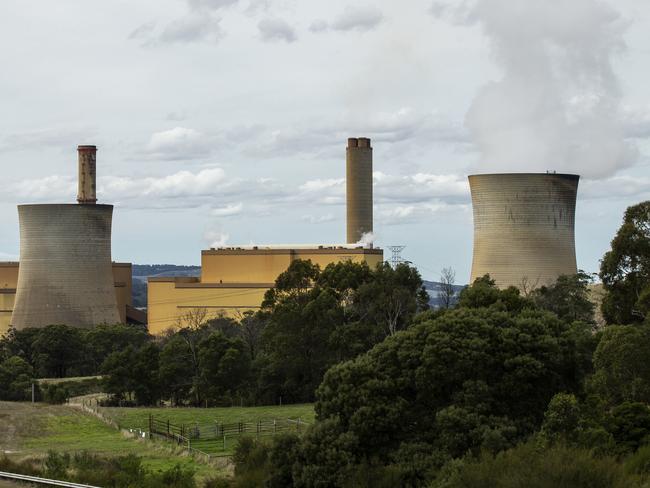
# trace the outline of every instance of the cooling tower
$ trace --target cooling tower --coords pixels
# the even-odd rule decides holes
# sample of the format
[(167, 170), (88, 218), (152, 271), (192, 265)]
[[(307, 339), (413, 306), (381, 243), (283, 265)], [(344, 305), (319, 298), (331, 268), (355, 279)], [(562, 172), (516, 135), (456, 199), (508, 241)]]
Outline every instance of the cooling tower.
[(348, 142), (346, 164), (346, 189), (347, 211), (347, 243), (352, 244), (358, 243), (365, 234), (373, 231), (373, 152), (370, 139), (364, 138), (349, 138)]
[(53, 324), (65, 324), (70, 326), (83, 327), (106, 323), (111, 324), (120, 323), (112, 273), (111, 252), (111, 228), (113, 207), (109, 205), (80, 205), (52, 204), (48, 205), (22, 205), (18, 207), (20, 228), (20, 265), (12, 324), (15, 328), (42, 327)]
[(500, 288), (511, 286), (532, 288), (553, 283), (560, 275), (577, 273), (574, 232), (575, 212), (579, 176), (563, 174), (488, 174), (469, 176), (474, 216), (474, 245), (471, 281), (488, 273)]

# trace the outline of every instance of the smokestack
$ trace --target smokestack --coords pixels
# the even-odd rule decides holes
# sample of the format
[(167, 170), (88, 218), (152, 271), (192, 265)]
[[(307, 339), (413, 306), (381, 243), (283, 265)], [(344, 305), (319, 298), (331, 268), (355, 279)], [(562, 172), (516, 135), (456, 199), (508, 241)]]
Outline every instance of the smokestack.
[(346, 189), (347, 211), (347, 244), (353, 244), (360, 242), (364, 234), (373, 232), (373, 152), (370, 138), (349, 138), (348, 142), (346, 162)]
[(97, 200), (96, 195), (96, 156), (97, 148), (93, 145), (78, 145), (78, 193), (77, 200), (79, 204), (96, 204)]

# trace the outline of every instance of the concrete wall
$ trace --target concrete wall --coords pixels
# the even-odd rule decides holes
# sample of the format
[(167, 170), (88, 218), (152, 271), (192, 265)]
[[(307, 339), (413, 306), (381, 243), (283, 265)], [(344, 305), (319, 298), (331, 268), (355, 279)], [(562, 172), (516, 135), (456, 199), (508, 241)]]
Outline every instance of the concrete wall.
[(492, 174), (469, 176), (472, 198), (474, 221), (474, 245), (471, 281), (488, 273), (500, 287), (515, 286), (536, 287), (553, 283), (561, 274), (573, 274), (577, 272), (574, 232), (576, 200), (579, 176), (559, 174)]
[[(0, 336), (8, 331), (11, 321), (11, 316), (13, 311), (19, 270), (19, 262), (0, 262)], [(131, 263), (117, 263), (113, 262), (112, 267), (115, 291), (121, 323), (126, 323), (126, 309), (127, 305), (132, 305), (132, 267)]]
[(112, 324), (120, 322), (111, 266), (111, 228), (113, 207), (108, 205), (22, 205), (18, 207), (20, 227), (20, 267), (12, 323), (16, 328), (39, 327), (56, 324), (84, 327), (105, 323)]
[(364, 234), (373, 231), (373, 152), (370, 139), (364, 138), (350, 138), (346, 153), (346, 197), (347, 219), (347, 243), (352, 244), (359, 242)]
[(148, 325), (150, 333), (159, 334), (176, 325), (182, 317), (192, 310), (199, 309), (205, 310), (210, 319), (221, 315), (236, 318), (246, 311), (259, 309), (266, 291), (272, 287), (278, 275), (286, 270), (291, 262), (296, 259), (308, 259), (324, 268), (329, 264), (347, 260), (358, 262), (367, 262), (372, 269), (383, 260), (383, 251), (379, 249), (260, 249), (256, 250), (232, 249), (202, 251), (202, 278), (149, 278), (148, 283)]

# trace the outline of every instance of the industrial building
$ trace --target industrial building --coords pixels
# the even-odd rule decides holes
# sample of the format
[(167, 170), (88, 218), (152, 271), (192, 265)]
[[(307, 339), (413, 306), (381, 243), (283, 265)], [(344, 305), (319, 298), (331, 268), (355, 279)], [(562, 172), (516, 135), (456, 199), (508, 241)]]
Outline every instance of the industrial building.
[(577, 273), (574, 230), (576, 202), (579, 179), (578, 175), (548, 173), (542, 174), (486, 174), (469, 176), (474, 218), (474, 243), (471, 282), (488, 273), (500, 288), (511, 286), (530, 289), (553, 283), (560, 276)]
[(128, 322), (130, 315), (138, 315), (136, 310), (129, 310), (131, 303), (131, 264), (111, 262), (111, 234), (113, 207), (109, 205), (96, 205), (96, 146), (78, 146), (78, 165), (79, 171), (77, 204), (19, 205), (18, 210), (20, 229), (20, 263), (0, 263), (0, 295), (2, 302), (0, 330), (8, 326), (7, 317), (11, 314), (9, 323), (17, 329), (58, 324), (80, 327)]
[(148, 324), (150, 333), (157, 334), (177, 325), (183, 325), (183, 317), (193, 310), (204, 310), (209, 317), (224, 316), (237, 317), (246, 311), (254, 311), (259, 309), (266, 291), (273, 287), (276, 279), (295, 260), (309, 260), (323, 268), (329, 264), (345, 260), (367, 263), (372, 269), (383, 260), (383, 251), (361, 241), (364, 235), (373, 231), (373, 220), (372, 173), (373, 155), (370, 138), (350, 138), (348, 142), (346, 162), (347, 244), (324, 245), (227, 247), (201, 251), (201, 276), (197, 278), (180, 277), (158, 278), (148, 278)]

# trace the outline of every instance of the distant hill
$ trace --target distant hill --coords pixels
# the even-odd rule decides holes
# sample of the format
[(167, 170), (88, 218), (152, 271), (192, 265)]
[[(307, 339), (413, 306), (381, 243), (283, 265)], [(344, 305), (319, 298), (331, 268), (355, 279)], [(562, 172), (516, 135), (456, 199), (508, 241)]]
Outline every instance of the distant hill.
[(175, 276), (200, 276), (201, 270), (200, 266), (183, 266), (167, 264), (143, 265), (134, 264), (132, 281), (133, 291), (133, 303), (135, 308), (143, 308), (147, 307), (147, 279), (150, 277)]
[[(423, 280), (424, 286), (426, 290), (430, 297), (429, 304), (432, 308), (437, 308), (440, 306), (439, 297), (443, 285), (439, 282)], [(462, 289), (466, 287), (466, 285), (454, 285), (455, 297), (454, 303), (458, 299), (458, 295)]]
[(200, 266), (183, 266), (167, 264), (141, 265), (135, 264), (133, 266), (133, 277), (145, 281), (147, 277), (166, 276), (199, 276), (201, 271)]

